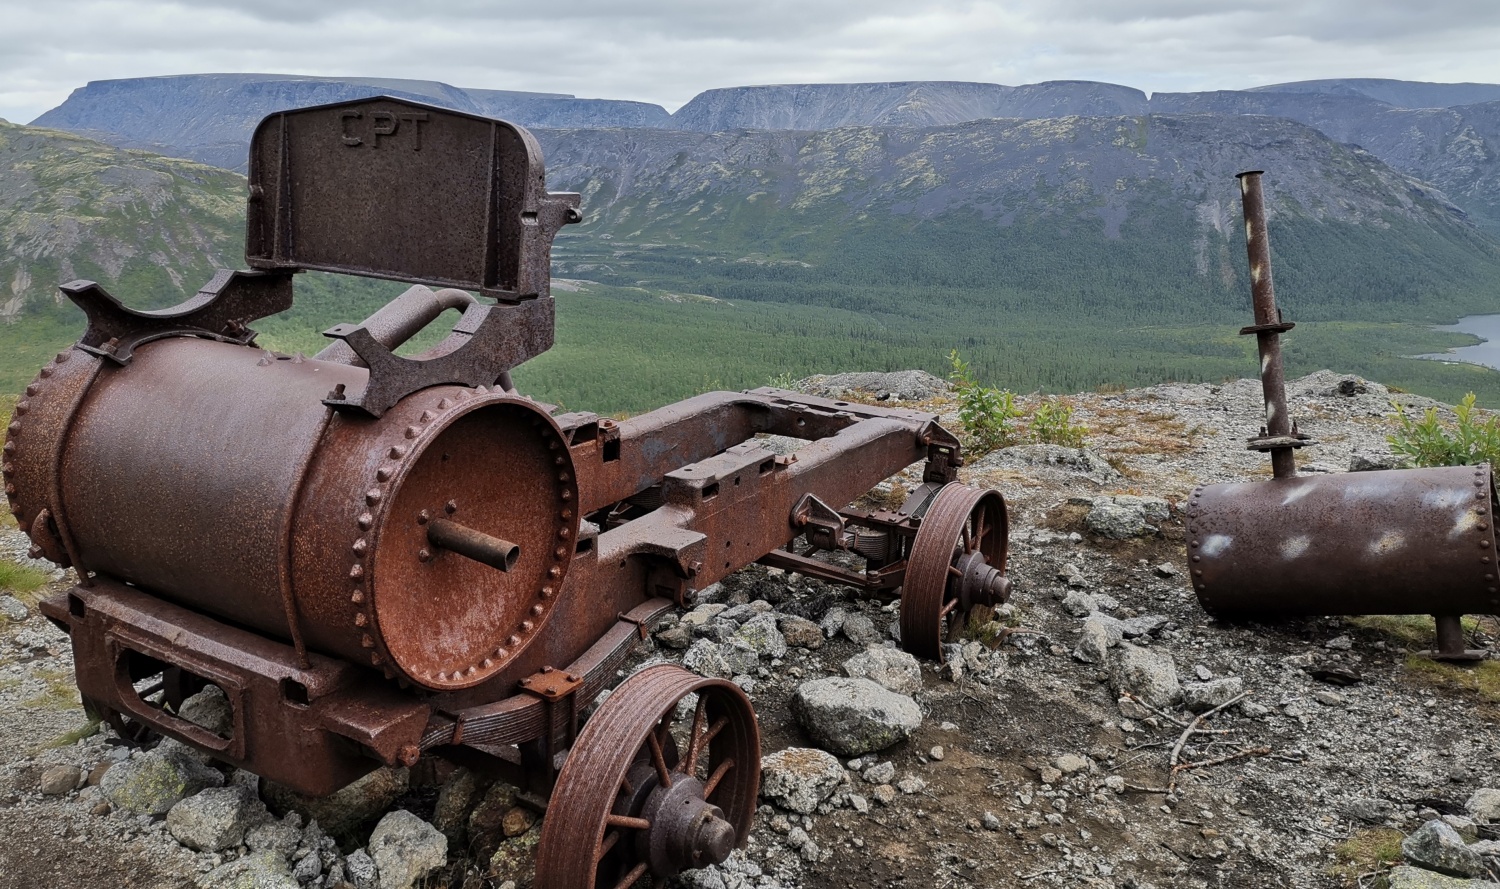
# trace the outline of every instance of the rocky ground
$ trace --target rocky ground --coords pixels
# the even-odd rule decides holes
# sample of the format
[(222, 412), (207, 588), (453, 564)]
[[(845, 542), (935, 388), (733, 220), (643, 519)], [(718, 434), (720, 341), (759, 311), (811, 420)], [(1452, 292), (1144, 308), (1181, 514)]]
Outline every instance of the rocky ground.
[[(1262, 417), (1258, 382), (1166, 386), (1068, 398), (1090, 431), (1086, 451), (1025, 444), (971, 461), (964, 480), (1002, 490), (1010, 508), (1011, 604), (972, 622), (942, 668), (904, 656), (894, 645), (895, 605), (860, 600), (841, 588), (754, 566), (706, 593), (704, 605), (663, 623), (636, 661), (669, 660), (741, 683), (755, 702), (763, 737), (763, 799), (751, 845), (722, 866), (681, 878), (678, 885), (716, 889), (816, 886), (1059, 886), (1122, 889), (1228, 886), (1496, 886), (1439, 874), (1482, 878), (1500, 859), (1500, 764), (1494, 757), (1500, 662), (1455, 669), (1410, 654), (1430, 644), (1431, 622), (1405, 618), (1313, 619), (1266, 626), (1218, 624), (1200, 610), (1187, 580), (1180, 506), (1197, 483), (1269, 477), (1268, 460), (1243, 448)], [(522, 887), (539, 828), (509, 789), (432, 762), (376, 776), (316, 806), (207, 764), (175, 744), (135, 751), (103, 732), (78, 738), (85, 721), (70, 683), (69, 640), (38, 616), (25, 595), (0, 602), (0, 884), (159, 887)], [(1303, 473), (1392, 465), (1386, 442), (1392, 398), (1419, 410), (1430, 402), (1325, 371), (1288, 384), (1296, 417), (1320, 445), (1298, 454)], [(910, 373), (889, 378), (810, 380), (814, 390), (955, 409), (926, 379)], [(1470, 627), (1470, 646), (1491, 645), (1500, 632), (1487, 618)], [(0, 532), (0, 556), (21, 559), (25, 541), (15, 530)], [(193, 703), (207, 724), (218, 718), (220, 704), (208, 694)]]

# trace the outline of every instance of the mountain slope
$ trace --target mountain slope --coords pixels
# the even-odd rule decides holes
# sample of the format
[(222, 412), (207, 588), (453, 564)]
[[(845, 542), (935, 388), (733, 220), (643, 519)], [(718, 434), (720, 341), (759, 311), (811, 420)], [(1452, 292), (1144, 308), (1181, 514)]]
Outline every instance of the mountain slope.
[(982, 83), (946, 82), (912, 82), (751, 86), (709, 90), (699, 94), (671, 116), (672, 128), (706, 132), (746, 129), (822, 130), (845, 126), (937, 126), (989, 118), (1026, 118), (1143, 113), (1147, 105), (1145, 94), (1136, 89), (1108, 84), (1078, 81), (1060, 81), (1014, 87)]
[(467, 91), (438, 82), (382, 78), (324, 78), (269, 74), (205, 74), (95, 81), (74, 91), (63, 104), (32, 121), (33, 125), (77, 132), (124, 147), (140, 148), (236, 170), (245, 169), (249, 134), (264, 116), (283, 109), (338, 102), (382, 94), (478, 114), (501, 116), (526, 126), (626, 126), (659, 125), (669, 118), (664, 109), (647, 103), (581, 99), (567, 95), (480, 90)]
[(1500, 101), (1500, 85), (1472, 83), (1431, 83), (1369, 78), (1347, 78), (1304, 81), (1270, 85), (1252, 88), (1252, 92), (1321, 94), (1335, 96), (1359, 96), (1405, 108), (1437, 108), (1496, 101)]
[(136, 306), (148, 307), (175, 304), (197, 290), (219, 266), (238, 265), (243, 236), (244, 178), (222, 169), (115, 148), (68, 133), (0, 122), (0, 321), (12, 321), (24, 314), (47, 314), (63, 302), (56, 285), (79, 277), (96, 279)]

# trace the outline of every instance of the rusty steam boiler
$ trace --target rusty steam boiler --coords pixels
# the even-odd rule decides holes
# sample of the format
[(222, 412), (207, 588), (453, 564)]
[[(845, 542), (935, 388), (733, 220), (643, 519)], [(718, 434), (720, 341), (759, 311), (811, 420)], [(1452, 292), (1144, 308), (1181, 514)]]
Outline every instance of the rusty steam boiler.
[(1285, 390), (1279, 336), (1295, 325), (1283, 321), (1275, 303), (1260, 171), (1240, 174), (1256, 323), (1240, 333), (1257, 336), (1267, 422), (1248, 447), (1272, 455), (1273, 480), (1201, 486), (1192, 492), (1187, 514), (1189, 572), (1202, 608), (1223, 619), (1258, 620), (1324, 615), (1433, 614), (1438, 642), (1428, 656), (1453, 662), (1482, 659), (1486, 652), (1465, 650), (1461, 615), (1500, 613), (1494, 516), (1500, 505), (1489, 465), (1393, 470), (1298, 477), (1293, 458), (1295, 449), (1313, 444), (1290, 417)]
[[(258, 125), (250, 151), (246, 258), (252, 270), (220, 273), (189, 301), (165, 311), (130, 310), (92, 281), (62, 287), (89, 319), (84, 337), (44, 367), (16, 406), (2, 454), (7, 503), (41, 555), (77, 571), (78, 586), (43, 603), (44, 614), (72, 635), (78, 686), (89, 708), (130, 737), (169, 736), (306, 794), (328, 794), (372, 769), (433, 755), (493, 769), (523, 786), (528, 803), (545, 812), (537, 885), (559, 889), (627, 885), (720, 861), (747, 839), (759, 789), (759, 733), (750, 701), (736, 685), (660, 664), (631, 675), (586, 720), (584, 716), (655, 621), (725, 575), (758, 560), (880, 595), (901, 590), (901, 636), (908, 651), (941, 659), (944, 630), (972, 605), (1006, 600), (1006, 506), (998, 493), (958, 485), (959, 442), (928, 413), (827, 400), (775, 389), (706, 394), (621, 422), (582, 412), (559, 413), (513, 389), (509, 371), (553, 345), (550, 246), (561, 226), (581, 220), (579, 195), (547, 193), (539, 148), (530, 133), (506, 122), (381, 97), (275, 114)], [(363, 323), (329, 329), (333, 344), (311, 359), (259, 349), (249, 324), (292, 305), (294, 273), (304, 268), (398, 280), (416, 285)], [(232, 704), (233, 729), (221, 735), (176, 715), (183, 698), (212, 683)], [(896, 510), (848, 507), (879, 482), (921, 460), (924, 483)], [(412, 359), (394, 350), (449, 308), (462, 314), (445, 340)], [(763, 432), (805, 440), (796, 452), (779, 456), (756, 438)], [(816, 549), (863, 557), (863, 571), (810, 557)]]

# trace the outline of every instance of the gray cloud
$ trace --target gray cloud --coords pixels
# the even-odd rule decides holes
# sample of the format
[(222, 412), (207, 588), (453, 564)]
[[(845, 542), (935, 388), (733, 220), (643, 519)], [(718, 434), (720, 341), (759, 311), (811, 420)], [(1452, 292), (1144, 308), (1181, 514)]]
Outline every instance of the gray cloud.
[(1500, 5), (1490, 0), (1256, 0), (1138, 0), (932, 0), (918, 6), (902, 0), (863, 0), (855, 12), (845, 0), (767, 0), (757, 3), (717, 3), (700, 0), (579, 0), (538, 3), (432, 0), (422, 5), (392, 0), (199, 0), (191, 5), (143, 0), (0, 0), (0, 118), (28, 121), (89, 80), (192, 72), (239, 71), (425, 78), (467, 87), (542, 91), (656, 102), (674, 108), (706, 88), (758, 83), (942, 79), (1016, 84), (1051, 79), (1097, 79), (1158, 91), (1239, 88), (1286, 80), (1362, 76), (1441, 81), (1500, 81)]

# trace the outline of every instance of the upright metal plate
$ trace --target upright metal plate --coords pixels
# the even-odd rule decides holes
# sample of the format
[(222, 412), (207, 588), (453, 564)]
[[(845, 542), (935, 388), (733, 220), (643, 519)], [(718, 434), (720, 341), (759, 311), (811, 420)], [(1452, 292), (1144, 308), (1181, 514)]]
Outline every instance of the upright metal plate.
[(390, 98), (378, 97), (272, 114), (261, 122), (252, 137), (246, 259), (256, 269), (312, 269), (475, 290), (508, 302), (548, 294), (551, 239), (563, 224), (579, 220), (577, 194), (547, 194), (540, 150), (527, 130), (506, 122)]

